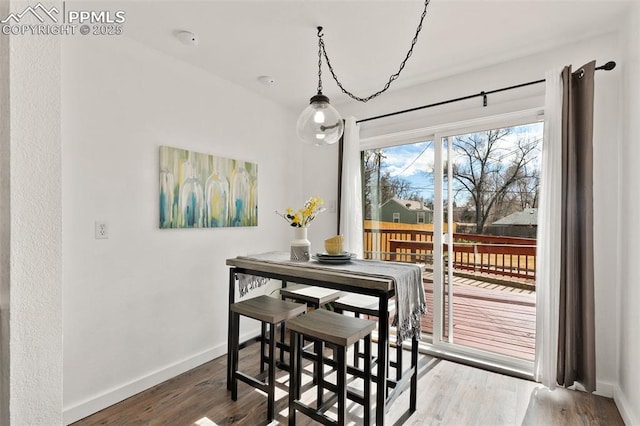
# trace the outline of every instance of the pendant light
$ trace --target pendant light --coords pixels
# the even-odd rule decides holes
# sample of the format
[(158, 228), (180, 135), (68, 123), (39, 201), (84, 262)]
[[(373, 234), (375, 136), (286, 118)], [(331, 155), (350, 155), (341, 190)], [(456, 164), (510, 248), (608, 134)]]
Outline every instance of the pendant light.
[(311, 97), (309, 106), (304, 110), (298, 119), (296, 128), (298, 136), (302, 141), (316, 145), (330, 145), (338, 142), (343, 133), (344, 125), (342, 118), (336, 109), (331, 105), (328, 97), (322, 94), (322, 81), (321, 77), (322, 71), (321, 67), (322, 65), (322, 27), (317, 27), (318, 31), (318, 81), (317, 94)]
[(430, 0), (425, 0), (420, 20), (408, 51), (397, 72), (391, 75), (382, 89), (366, 97), (359, 97), (346, 90), (338, 79), (326, 52), (321, 26), (317, 26), (318, 48), (318, 81), (317, 94), (311, 97), (309, 106), (303, 111), (297, 121), (296, 129), (298, 137), (304, 142), (316, 145), (330, 145), (339, 141), (344, 131), (344, 123), (339, 113), (330, 103), (329, 98), (322, 93), (322, 58), (324, 58), (333, 78), (343, 93), (355, 100), (362, 102), (366, 102), (385, 92), (390, 86), (392, 82), (398, 78), (407, 61), (412, 54), (425, 18)]

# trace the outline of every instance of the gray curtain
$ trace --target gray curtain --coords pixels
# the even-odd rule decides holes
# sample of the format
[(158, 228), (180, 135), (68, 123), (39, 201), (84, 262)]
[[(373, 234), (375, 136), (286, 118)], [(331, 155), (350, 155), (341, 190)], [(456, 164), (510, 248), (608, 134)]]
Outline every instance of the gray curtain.
[(570, 65), (562, 71), (563, 82), (562, 167), (562, 208), (560, 304), (558, 350), (557, 383), (562, 386), (572, 386), (577, 380), (589, 391), (594, 391), (596, 386), (595, 365), (594, 277), (593, 270), (593, 108), (595, 60), (572, 73)]

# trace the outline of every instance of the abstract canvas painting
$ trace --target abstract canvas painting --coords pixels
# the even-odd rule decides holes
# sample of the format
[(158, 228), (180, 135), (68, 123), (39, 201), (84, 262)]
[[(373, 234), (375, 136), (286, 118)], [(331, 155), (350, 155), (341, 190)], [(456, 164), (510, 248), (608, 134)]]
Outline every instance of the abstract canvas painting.
[(165, 146), (161, 146), (159, 158), (160, 168), (159, 179), (159, 228), (197, 228), (257, 226), (257, 164), (253, 163)]

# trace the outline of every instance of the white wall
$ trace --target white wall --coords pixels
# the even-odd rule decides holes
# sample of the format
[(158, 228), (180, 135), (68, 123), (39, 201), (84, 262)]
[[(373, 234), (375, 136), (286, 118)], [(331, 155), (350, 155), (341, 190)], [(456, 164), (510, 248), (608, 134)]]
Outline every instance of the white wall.
[[(8, 200), (10, 207), (2, 206), (2, 295), (3, 323), (6, 319), (7, 309), (5, 274), (9, 273), (9, 336), (5, 335), (6, 327), (2, 331), (2, 347), (9, 343), (9, 364), (3, 353), (3, 374), (9, 373), (9, 413), (3, 412), (0, 423), (16, 425), (53, 425), (62, 423), (62, 244), (61, 177), (60, 86), (60, 37), (45, 37), (14, 36), (10, 41), (9, 63), (2, 66), (2, 112), (7, 112), (5, 101), (9, 98), (10, 144), (6, 145), (6, 118), (2, 118), (2, 168), (10, 166), (10, 187), (6, 183), (6, 171), (2, 172), (0, 195), (3, 204)], [(7, 384), (3, 376), (3, 411), (7, 409), (5, 392)], [(6, 92), (6, 73), (9, 69), (10, 95)], [(10, 237), (8, 273), (5, 249)]]
[(622, 70), (624, 78), (624, 109), (622, 117), (622, 127), (623, 141), (620, 152), (621, 196), (619, 200), (619, 217), (620, 227), (619, 231), (620, 273), (621, 286), (619, 306), (619, 386), (615, 392), (615, 399), (626, 423), (630, 425), (640, 425), (640, 369), (637, 364), (640, 359), (640, 341), (638, 335), (640, 328), (640, 314), (638, 308), (640, 300), (640, 272), (638, 268), (640, 232), (636, 212), (640, 211), (640, 195), (638, 189), (640, 178), (640, 169), (637, 162), (640, 157), (640, 86), (638, 78), (640, 74), (640, 4), (634, 3), (630, 10), (623, 35), (625, 43), (624, 60)]
[[(324, 198), (326, 208), (331, 201), (336, 201), (338, 185), (337, 175), (338, 153), (338, 144), (323, 147), (301, 144), (304, 160), (302, 161), (303, 167), (299, 181), (300, 186), (305, 198), (316, 195)], [(311, 253), (324, 252), (324, 240), (337, 234), (337, 213), (326, 210), (315, 218), (308, 230), (308, 238), (311, 243)], [(299, 200), (295, 208), (301, 208), (303, 200)]]
[[(227, 333), (228, 269), (224, 260), (241, 254), (287, 248), (292, 237), (286, 223), (273, 213), (304, 198), (295, 179), (300, 170), (299, 158), (301, 150), (295, 139), (295, 113), (191, 66), (140, 45), (124, 37), (104, 38), (69, 37), (64, 41), (62, 79), (64, 279), (64, 421), (71, 422), (226, 352)], [(158, 230), (158, 146), (166, 145), (259, 163), (259, 226), (244, 228)], [(107, 240), (94, 240), (94, 220), (107, 220), (110, 234)]]
[[(610, 72), (597, 71), (596, 79), (594, 138), (594, 235), (595, 251), (597, 376), (599, 393), (612, 396), (618, 373), (617, 360), (616, 305), (619, 282), (617, 263), (617, 201), (620, 197), (618, 177), (618, 162), (620, 95), (621, 69)], [(366, 104), (356, 103), (337, 104), (342, 116), (352, 115), (360, 119), (476, 93), (542, 79), (547, 69), (572, 64), (575, 69), (594, 58), (599, 66), (610, 60), (619, 60), (620, 48), (617, 34), (612, 33), (536, 55), (450, 77), (427, 84), (386, 94)], [(543, 105), (544, 84), (521, 89), (488, 96), (488, 108), (482, 108), (482, 98), (362, 124), (362, 136), (367, 137), (407, 129), (425, 127)], [(313, 161), (305, 161), (305, 169), (310, 171), (309, 177), (313, 178), (321, 172), (330, 176), (337, 174), (334, 158), (327, 154), (326, 163), (319, 163), (314, 155)], [(314, 178), (305, 183), (305, 187), (318, 184)], [(339, 103), (341, 99), (333, 99), (334, 103)]]

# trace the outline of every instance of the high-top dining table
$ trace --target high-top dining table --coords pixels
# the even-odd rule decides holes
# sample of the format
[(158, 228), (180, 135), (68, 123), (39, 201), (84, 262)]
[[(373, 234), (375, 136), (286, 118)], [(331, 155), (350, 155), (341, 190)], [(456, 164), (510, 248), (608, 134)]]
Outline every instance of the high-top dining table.
[[(337, 290), (374, 296), (379, 300), (379, 314), (376, 395), (376, 424), (383, 425), (385, 421), (385, 413), (390, 405), (403, 390), (410, 386), (409, 413), (413, 413), (416, 408), (418, 365), (418, 343), (420, 336), (420, 317), (426, 310), (421, 274), (422, 270), (419, 266), (410, 264), (355, 259), (348, 263), (337, 265), (333, 264), (329, 265), (314, 260), (307, 262), (291, 262), (289, 252), (271, 252), (227, 259), (226, 263), (229, 267), (229, 305), (234, 304), (237, 285), (242, 298), (250, 289), (263, 285), (270, 279), (281, 280), (283, 288), (290, 282), (324, 287)], [(395, 380), (388, 378), (387, 365), (388, 349), (390, 341), (388, 328), (389, 314), (388, 308), (390, 299), (396, 295), (397, 332), (400, 341), (410, 337), (412, 341), (411, 359), (410, 368), (403, 372), (400, 379)], [(230, 383), (230, 362), (227, 362), (227, 382)]]

